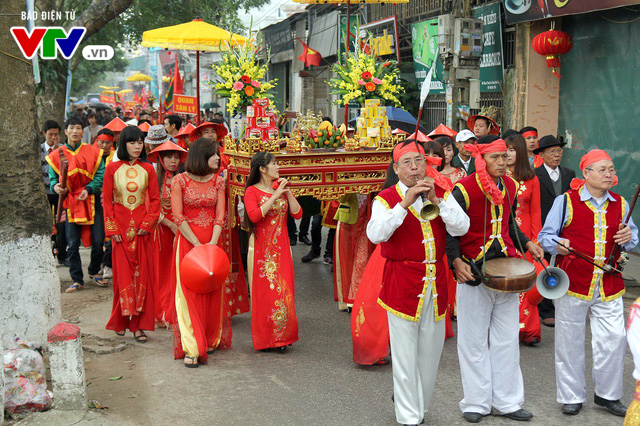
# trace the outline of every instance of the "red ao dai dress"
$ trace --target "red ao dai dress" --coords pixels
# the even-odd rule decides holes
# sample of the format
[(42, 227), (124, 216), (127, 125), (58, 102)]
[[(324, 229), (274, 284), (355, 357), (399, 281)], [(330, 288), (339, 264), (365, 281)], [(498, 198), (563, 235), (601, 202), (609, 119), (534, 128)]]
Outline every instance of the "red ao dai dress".
[[(111, 316), (107, 324), (106, 329), (118, 332), (128, 329), (134, 332), (141, 330), (154, 330), (155, 323), (154, 312), (154, 296), (155, 270), (153, 250), (153, 232), (159, 216), (160, 206), (159, 194), (156, 174), (151, 164), (137, 160), (131, 163), (127, 161), (112, 162), (106, 167), (103, 187), (104, 201), (105, 231), (107, 237), (120, 236), (123, 242), (112, 241), (113, 284), (114, 298)], [(138, 235), (139, 230), (148, 231), (148, 235)]]
[[(245, 207), (249, 218), (255, 227), (250, 239), (250, 244), (248, 264), (251, 290), (251, 326), (254, 349), (257, 350), (287, 346), (298, 340), (298, 327), (294, 301), (294, 271), (287, 229), (288, 202), (284, 194), (274, 202), (270, 210), (264, 216), (261, 207), (273, 194), (262, 191), (251, 185), (245, 192)], [(296, 220), (302, 216), (302, 208), (292, 215)]]
[[(174, 281), (172, 298), (175, 302), (175, 310), (169, 315), (174, 325), (174, 355), (176, 359), (182, 358), (186, 355), (198, 358), (199, 363), (205, 363), (207, 359), (206, 351), (211, 348), (217, 348), (221, 340), (223, 313), (223, 288), (210, 293), (200, 294), (191, 291), (180, 279), (180, 265), (183, 258), (194, 246), (178, 231), (175, 240), (172, 259), (171, 276)], [(223, 225), (225, 203), (223, 178), (216, 175), (206, 182), (195, 181), (185, 172), (174, 177), (172, 181), (171, 204), (174, 221), (179, 227), (185, 220), (200, 243), (208, 243), (211, 239), (215, 225)]]
[[(516, 222), (522, 231), (532, 242), (537, 243), (537, 237), (541, 229), (540, 192), (540, 185), (537, 177), (534, 175), (533, 179), (518, 182), (517, 206), (516, 211)], [(538, 309), (537, 305), (530, 302), (529, 296), (532, 294), (538, 295), (537, 290), (536, 286), (527, 292), (519, 293), (520, 303), (520, 341), (524, 343), (529, 343), (535, 340), (541, 341), (541, 329)], [(527, 252), (525, 255), (526, 259), (534, 264), (539, 274), (543, 268), (539, 262), (535, 262), (532, 256)]]

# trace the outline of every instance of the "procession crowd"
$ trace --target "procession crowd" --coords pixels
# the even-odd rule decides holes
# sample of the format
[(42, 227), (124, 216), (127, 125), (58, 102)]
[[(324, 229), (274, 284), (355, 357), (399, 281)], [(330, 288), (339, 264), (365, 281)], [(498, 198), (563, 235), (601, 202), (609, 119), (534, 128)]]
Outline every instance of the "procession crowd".
[[(428, 135), (413, 134), (394, 148), (383, 190), (376, 194), (348, 194), (330, 204), (293, 196), (273, 154), (261, 151), (253, 156), (244, 196), (232, 212), (227, 186), (229, 161), (222, 142), (229, 130), (220, 116), (193, 127), (174, 114), (154, 125), (154, 118), (141, 111), (134, 123), (116, 116), (103, 124), (93, 112), (72, 115), (63, 126), (51, 120), (43, 124), (42, 169), (49, 203), (60, 218), (54, 226), (52, 244), (59, 263), (68, 266), (73, 283), (66, 292), (79, 292), (87, 285), (79, 253), (80, 245), (91, 248), (89, 280), (99, 286), (113, 286), (113, 308), (106, 328), (123, 337), (129, 330), (141, 344), (156, 327), (170, 328), (174, 334), (174, 356), (191, 369), (205, 363), (214, 352), (232, 346), (232, 316), (249, 312), (254, 350), (283, 352), (298, 340), (293, 262), (290, 246), (301, 242), (311, 246), (303, 264), (321, 256), (321, 227), (330, 227), (323, 260), (333, 270), (335, 299), (339, 309), (351, 312), (354, 363), (365, 365), (385, 365), (392, 355), (396, 421), (401, 424), (420, 424), (428, 412), (444, 341), (454, 335), (453, 321), (457, 322), (457, 343), (464, 396), (460, 404), (464, 419), (475, 424), (491, 413), (525, 421), (534, 415), (525, 409), (519, 342), (532, 347), (541, 342), (541, 325), (555, 327), (555, 365), (558, 402), (566, 415), (577, 415), (588, 398), (585, 371), (586, 316), (590, 318), (592, 337), (594, 402), (633, 425), (640, 424), (640, 408), (623, 406), (623, 367), (627, 338), (638, 367), (640, 362), (640, 323), (630, 320), (640, 312), (640, 301), (633, 306), (626, 334), (623, 307), (624, 283), (618, 269), (620, 251), (631, 251), (638, 243), (638, 229), (629, 215), (629, 203), (610, 189), (617, 183), (617, 172), (609, 155), (599, 148), (586, 153), (579, 164), (581, 178), (561, 163), (564, 143), (551, 135), (540, 137), (533, 126), (502, 132), (489, 116), (473, 115), (459, 134), (442, 124)], [(520, 292), (503, 292), (490, 288), (486, 264), (498, 259), (526, 259), (531, 270), (540, 273), (552, 263), (569, 275), (569, 291), (553, 301), (543, 298), (536, 287)], [(218, 246), (230, 261), (224, 284), (212, 291), (200, 291), (182, 270), (183, 260), (197, 246)], [(239, 227), (230, 227), (229, 215), (237, 216)], [(640, 381), (640, 369), (636, 366), (634, 377)]]

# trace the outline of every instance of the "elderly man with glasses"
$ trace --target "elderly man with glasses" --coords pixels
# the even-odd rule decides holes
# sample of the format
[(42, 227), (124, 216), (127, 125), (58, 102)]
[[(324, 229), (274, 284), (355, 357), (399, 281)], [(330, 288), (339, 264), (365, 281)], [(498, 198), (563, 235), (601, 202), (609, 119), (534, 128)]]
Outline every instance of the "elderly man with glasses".
[[(625, 416), (626, 408), (620, 401), (623, 392), (623, 370), (626, 345), (622, 295), (625, 291), (625, 286), (619, 272), (606, 273), (603, 268), (618, 245), (624, 250), (632, 250), (638, 243), (638, 230), (631, 218), (626, 226), (624, 222), (629, 212), (629, 206), (624, 198), (610, 190), (618, 181), (612, 160), (604, 150), (594, 149), (582, 157), (580, 164), (584, 179), (573, 179), (569, 192), (556, 198), (538, 238), (539, 242), (546, 251), (558, 255), (557, 266), (563, 269), (570, 278), (570, 286), (567, 294), (556, 300), (555, 361), (558, 403), (562, 404), (562, 412), (569, 415), (577, 415), (588, 397), (585, 376), (585, 340), (586, 316), (589, 315), (592, 335), (594, 402), (616, 416)], [(574, 254), (578, 252), (594, 260), (593, 264)], [(617, 259), (613, 259), (613, 266), (618, 267)]]
[[(563, 153), (564, 142), (560, 142), (557, 138), (551, 135), (546, 135), (540, 139), (538, 147), (532, 151), (543, 160), (543, 164), (535, 169), (536, 175), (540, 183), (541, 219), (543, 225), (556, 197), (564, 193), (570, 189), (570, 182), (575, 176), (575, 171), (560, 165)], [(553, 304), (549, 299), (545, 299), (538, 305), (541, 322), (544, 326), (552, 327), (555, 325), (555, 309)], [(545, 257), (547, 261), (550, 261), (551, 257), (548, 253)]]

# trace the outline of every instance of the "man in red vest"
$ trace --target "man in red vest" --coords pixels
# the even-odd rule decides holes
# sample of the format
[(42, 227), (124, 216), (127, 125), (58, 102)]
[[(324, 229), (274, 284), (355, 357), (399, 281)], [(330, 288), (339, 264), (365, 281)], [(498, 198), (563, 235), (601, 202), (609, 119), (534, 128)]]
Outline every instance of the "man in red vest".
[[(46, 159), (50, 166), (49, 173), (51, 189), (61, 195), (66, 195), (64, 206), (67, 210), (66, 233), (68, 244), (68, 257), (70, 265), (69, 270), (73, 283), (66, 292), (75, 292), (83, 288), (84, 284), (82, 266), (79, 250), (81, 240), (85, 246), (91, 246), (91, 260), (88, 270), (89, 274), (98, 284), (102, 284), (99, 272), (102, 268), (104, 232), (100, 194), (105, 166), (102, 157), (102, 150), (95, 145), (88, 145), (81, 142), (83, 131), (83, 122), (73, 115), (65, 124), (66, 144), (47, 155)], [(66, 188), (61, 187), (59, 182), (60, 166), (60, 154), (61, 150), (68, 163), (67, 184)]]
[(524, 395), (523, 381), (519, 363), (519, 294), (497, 292), (482, 285), (477, 277), (480, 273), (483, 261), (501, 257), (521, 257), (513, 241), (519, 241), (518, 250), (527, 250), (536, 258), (541, 259), (544, 254), (542, 249), (525, 237), (514, 221), (516, 205), (517, 183), (509, 177), (504, 176), (507, 165), (507, 148), (505, 142), (494, 135), (488, 135), (480, 138), (476, 144), (468, 144), (464, 147), (475, 157), (476, 172), (458, 181), (451, 194), (469, 216), (471, 224), (469, 232), (459, 238), (448, 238), (447, 255), (454, 269), (458, 283), (457, 292), (458, 351), (464, 395), (460, 405), (465, 421), (476, 423), (494, 410), (497, 414), (516, 420), (528, 420), (533, 417), (531, 413), (523, 409)]
[(624, 283), (619, 273), (606, 273), (600, 268), (572, 254), (567, 247), (593, 258), (596, 264), (603, 266), (608, 261), (616, 243), (629, 252), (638, 244), (638, 230), (631, 218), (626, 227), (623, 223), (629, 211), (628, 203), (619, 195), (609, 190), (617, 181), (616, 170), (610, 156), (603, 150), (595, 149), (583, 156), (580, 165), (585, 180), (573, 179), (568, 192), (556, 198), (538, 238), (543, 248), (552, 254), (558, 255), (557, 265), (565, 271), (571, 280), (568, 293), (555, 301), (556, 322), (555, 331), (555, 361), (557, 392), (557, 401), (562, 404), (563, 414), (577, 415), (587, 397), (585, 375), (585, 325), (587, 313), (590, 319), (592, 334), (594, 402), (615, 415), (625, 416), (626, 408), (620, 401), (623, 390), (623, 370), (626, 345), (623, 305)]
[[(464, 234), (469, 226), (469, 219), (455, 201), (447, 194), (451, 184), (431, 166), (430, 162), (441, 159), (425, 158), (424, 149), (414, 140), (408, 140), (397, 145), (393, 151), (394, 169), (398, 176), (399, 183), (380, 192), (373, 202), (371, 218), (367, 226), (367, 236), (375, 244), (381, 244), (381, 254), (386, 260), (378, 303), (388, 311), (388, 318), (391, 350), (393, 357), (394, 396), (396, 419), (401, 424), (420, 424), (428, 410), (434, 387), (445, 334), (445, 318), (447, 307), (447, 278), (445, 260), (446, 233), (456, 236)], [(419, 213), (427, 201), (439, 207), (439, 216), (430, 221), (423, 220)], [(427, 181), (427, 175), (433, 179)]]

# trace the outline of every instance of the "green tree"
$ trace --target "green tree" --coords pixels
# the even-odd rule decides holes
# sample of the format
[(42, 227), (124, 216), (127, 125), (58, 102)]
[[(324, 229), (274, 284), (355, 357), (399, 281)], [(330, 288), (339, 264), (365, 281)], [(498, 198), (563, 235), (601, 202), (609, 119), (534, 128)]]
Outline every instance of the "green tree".
[(82, 63), (81, 73), (77, 78), (83, 78), (88, 75), (97, 80), (104, 72), (121, 70), (122, 62), (118, 60), (111, 60), (112, 64), (100, 64), (101, 61), (84, 61), (80, 52), (86, 44), (107, 44), (112, 46), (120, 56), (118, 47), (138, 45), (141, 41), (143, 31), (187, 22), (197, 17), (233, 32), (242, 32), (244, 29), (236, 14), (239, 9), (248, 9), (266, 4), (269, 0), (216, 0), (207, 2), (192, 0), (166, 0), (161, 2), (151, 0), (37, 0), (36, 11), (77, 11), (75, 18), (68, 19), (64, 13), (62, 21), (40, 20), (37, 25), (70, 27), (79, 26), (87, 28), (87, 32), (76, 54), (69, 64), (64, 61), (41, 61), (42, 81), (38, 91), (38, 116), (40, 121), (51, 118), (62, 120), (64, 112), (64, 97), (69, 65), (74, 73)]

